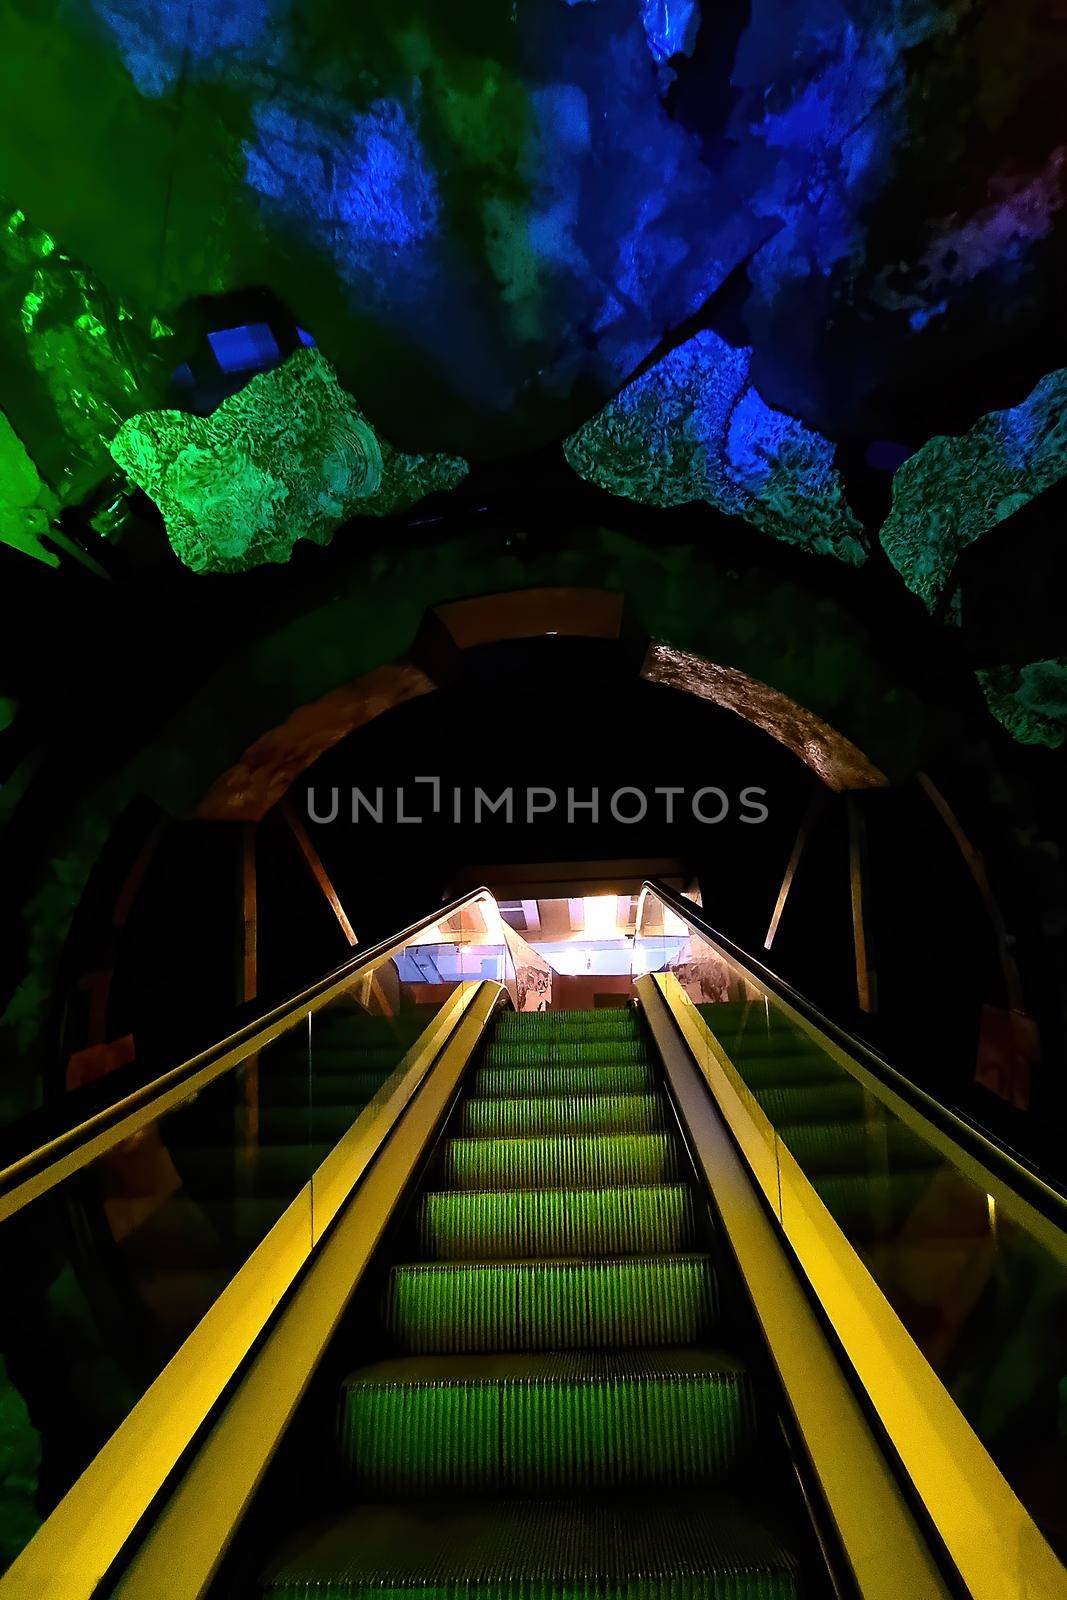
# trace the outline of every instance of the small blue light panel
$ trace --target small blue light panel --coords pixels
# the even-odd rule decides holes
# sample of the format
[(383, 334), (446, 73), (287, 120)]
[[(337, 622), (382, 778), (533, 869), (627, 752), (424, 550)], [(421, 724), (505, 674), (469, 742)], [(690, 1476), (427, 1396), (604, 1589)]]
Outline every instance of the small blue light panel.
[(269, 326), (265, 324), (252, 324), (211, 332), (208, 336), (213, 352), (220, 368), (227, 373), (268, 370), (279, 364), (282, 358), (280, 348)]

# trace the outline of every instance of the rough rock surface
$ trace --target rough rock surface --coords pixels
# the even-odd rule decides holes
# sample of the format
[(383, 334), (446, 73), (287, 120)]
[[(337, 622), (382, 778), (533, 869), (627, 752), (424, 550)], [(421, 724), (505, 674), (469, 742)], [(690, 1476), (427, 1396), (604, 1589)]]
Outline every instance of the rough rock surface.
[(977, 675), (991, 712), (1019, 742), (1058, 748), (1067, 740), (1067, 656), (1028, 663), (1022, 667), (1008, 666), (979, 670)]
[(452, 489), (466, 473), (466, 463), (454, 456), (402, 454), (382, 439), (339, 383), (330, 364), (318, 350), (297, 351), (283, 366), (258, 375), (205, 419), (177, 411), (148, 412), (130, 419), (119, 431), (110, 448), (117, 463), (159, 505), (173, 549), (187, 566), (198, 572), (236, 572), (287, 560), (302, 537), (325, 546), (341, 522), (354, 514), (384, 516), (414, 503), (432, 491)]
[(1067, 473), (1067, 368), (1046, 374), (1021, 404), (983, 416), (965, 434), (932, 438), (900, 467), (893, 478), (893, 508), (880, 533), (881, 544), (909, 587), (933, 610), (942, 596), (959, 552)]
[(564, 443), (566, 458), (579, 475), (618, 495), (649, 505), (672, 506), (703, 500), (726, 514), (738, 516), (777, 538), (860, 565), (867, 555), (863, 528), (845, 501), (831, 443), (794, 419), (767, 406), (749, 379), (750, 350), (731, 346), (710, 331), (703, 331), (668, 353)]

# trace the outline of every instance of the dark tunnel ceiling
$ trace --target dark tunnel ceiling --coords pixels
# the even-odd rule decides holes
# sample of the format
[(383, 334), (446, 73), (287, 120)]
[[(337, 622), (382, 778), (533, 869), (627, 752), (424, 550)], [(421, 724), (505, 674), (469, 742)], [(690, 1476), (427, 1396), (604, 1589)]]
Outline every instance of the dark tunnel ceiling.
[[(701, 501), (775, 539), (858, 566), (880, 547), (903, 582), (952, 627), (961, 602), (952, 574), (959, 553), (1054, 486), (1067, 470), (1067, 398), (1062, 301), (1067, 180), (1067, 17), (1059, 0), (825, 0), (700, 4), (695, 0), (527, 0), (355, 7), (325, 0), (0, 0), (4, 219), (0, 244), (0, 539), (55, 564), (55, 519), (65, 508), (92, 504), (97, 534), (120, 537), (127, 490), (136, 484), (156, 502), (174, 550), (195, 571), (237, 571), (287, 559), (297, 538), (326, 544), (349, 518), (397, 514), (432, 492), (447, 498), (475, 463), (552, 448), (571, 471), (609, 493), (659, 508)], [(1067, 663), (1049, 650), (980, 675), (991, 709), (1019, 738), (1061, 743), (1067, 708)]]

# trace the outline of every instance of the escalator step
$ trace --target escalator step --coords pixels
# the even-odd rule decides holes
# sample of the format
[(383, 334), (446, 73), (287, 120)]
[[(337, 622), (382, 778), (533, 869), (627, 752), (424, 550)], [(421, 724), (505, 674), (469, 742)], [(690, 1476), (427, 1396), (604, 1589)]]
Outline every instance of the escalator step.
[(795, 1032), (796, 1024), (777, 1006), (760, 999), (723, 1002), (707, 1002), (698, 1004), (697, 1009), (703, 1018), (711, 1025), (724, 1031), (737, 1032), (743, 1028), (750, 1031)]
[(544, 1095), (525, 1099), (509, 1098), (468, 1098), (463, 1109), (462, 1128), (465, 1134), (482, 1137), (524, 1137), (561, 1134), (578, 1135), (653, 1132), (662, 1129), (664, 1122), (664, 1104), (658, 1095), (602, 1095), (589, 1096)]
[(484, 1067), (477, 1070), (472, 1077), (472, 1094), (493, 1098), (522, 1098), (531, 1095), (606, 1093), (619, 1094), (643, 1093), (653, 1088), (656, 1082), (652, 1067), (646, 1063), (607, 1064), (590, 1066)]
[[(259, 1198), (274, 1196), (291, 1200), (331, 1151), (331, 1143), (290, 1142), (283, 1144), (264, 1144), (253, 1150), (244, 1173), (242, 1193)], [(198, 1146), (182, 1151), (175, 1162), (187, 1189), (206, 1200), (234, 1194), (237, 1178), (236, 1154), (232, 1146)]]
[(913, 1242), (951, 1238), (987, 1238), (989, 1229), (986, 1193), (943, 1165), (923, 1170), (896, 1172), (886, 1176), (850, 1175), (814, 1176), (811, 1183), (842, 1230), (850, 1238), (860, 1243), (906, 1235)]
[(676, 1177), (677, 1148), (674, 1140), (664, 1132), (577, 1137), (501, 1138), (457, 1138), (446, 1141), (443, 1166), (448, 1184), (461, 1189), (526, 1189), (615, 1186), (623, 1184), (656, 1184)]
[(799, 1591), (795, 1560), (760, 1516), (741, 1500), (672, 1495), (666, 1503), (577, 1501), (489, 1503), (475, 1507), (461, 1503), (423, 1503), (417, 1507), (367, 1506), (307, 1534), (266, 1576), (267, 1588), (276, 1600), (524, 1600), (794, 1600)]
[(637, 1063), (648, 1062), (648, 1047), (642, 1039), (574, 1040), (565, 1039), (529, 1040), (524, 1037), (503, 1042), (491, 1041), (486, 1050), (485, 1063), (490, 1066), (521, 1067)]
[(925, 1173), (900, 1175), (890, 1179), (877, 1179), (864, 1175), (845, 1175), (815, 1176), (813, 1185), (834, 1219), (846, 1234), (861, 1240), (883, 1237), (898, 1231), (922, 1199), (930, 1183), (930, 1176)]
[(394, 1070), (392, 1065), (387, 1069), (320, 1071), (317, 1064), (312, 1078), (305, 1071), (263, 1072), (260, 1081), (262, 1103), (268, 1106), (301, 1106), (311, 1102), (318, 1106), (349, 1105), (362, 1107), (369, 1101)]
[(430, 1258), (482, 1260), (596, 1255), (673, 1253), (693, 1245), (695, 1233), (692, 1194), (681, 1184), (582, 1190), (459, 1191), (427, 1193), (420, 1209), (420, 1246)]
[(939, 1165), (940, 1158), (935, 1150), (895, 1119), (884, 1118), (871, 1123), (861, 1120), (783, 1124), (777, 1127), (778, 1134), (806, 1173), (876, 1173), (887, 1165), (892, 1172), (901, 1172)]
[(316, 1105), (311, 1106), (303, 1105), (284, 1106), (276, 1105), (262, 1107), (260, 1111), (260, 1136), (263, 1142), (280, 1145), (298, 1143), (336, 1143), (348, 1130), (363, 1108), (344, 1105)]
[(839, 1120), (857, 1120), (864, 1116), (866, 1101), (865, 1092), (859, 1083), (842, 1075), (839, 1081), (810, 1087), (779, 1087), (757, 1088), (753, 1090), (755, 1098), (775, 1125), (805, 1122), (827, 1122)]
[(343, 1456), (363, 1489), (393, 1495), (524, 1492), (537, 1494), (642, 1487), (693, 1487), (737, 1481), (752, 1467), (755, 1422), (750, 1385), (742, 1363), (719, 1351), (673, 1350), (610, 1354), (420, 1358), (382, 1362), (350, 1375), (343, 1388), (340, 1427)]
[(387, 1323), (401, 1350), (414, 1354), (449, 1354), (655, 1346), (701, 1342), (713, 1331), (716, 1309), (715, 1275), (709, 1257), (697, 1255), (649, 1259), (473, 1264), (409, 1264), (393, 1268), (387, 1293)]
[(727, 1050), (729, 1057), (747, 1084), (755, 1090), (778, 1088), (814, 1089), (840, 1083), (846, 1076), (839, 1065), (822, 1053), (810, 1052), (779, 1056), (751, 1057), (740, 1052), (732, 1053)]
[[(327, 1071), (348, 1070), (390, 1072), (402, 1058), (413, 1042), (404, 1039), (367, 1045), (355, 1039), (351, 1043), (324, 1038), (315, 1030), (313, 1020), (310, 1055), (313, 1071)], [(295, 1062), (307, 1061), (306, 1044), (303, 1048), (294, 1042), (292, 1055)]]
[(574, 1011), (550, 1011), (531, 1013), (505, 1012), (497, 1024), (496, 1037), (506, 1039), (518, 1036), (531, 1039), (548, 1037), (587, 1038), (638, 1038), (642, 1031), (636, 1012), (628, 1008), (605, 1008), (596, 1010)]

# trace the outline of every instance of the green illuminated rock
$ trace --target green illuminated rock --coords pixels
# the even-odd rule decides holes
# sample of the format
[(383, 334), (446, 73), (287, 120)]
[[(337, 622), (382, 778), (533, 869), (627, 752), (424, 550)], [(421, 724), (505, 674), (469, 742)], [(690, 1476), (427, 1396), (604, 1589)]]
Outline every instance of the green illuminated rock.
[(17, 702), (9, 698), (0, 696), (0, 733), (11, 725), (15, 718), (18, 708)]
[(893, 476), (893, 506), (880, 534), (881, 543), (905, 582), (933, 610), (941, 599), (960, 551), (1067, 474), (1067, 368), (1047, 374), (1018, 406), (984, 415), (964, 435), (935, 437), (908, 459)]
[(978, 670), (977, 677), (992, 713), (1020, 743), (1042, 744), (1050, 748), (1059, 748), (1067, 739), (1067, 656), (1033, 662), (1021, 667), (1007, 666)]
[(160, 508), (173, 549), (184, 563), (197, 572), (236, 572), (288, 560), (299, 538), (326, 545), (341, 522), (354, 515), (385, 516), (413, 504), (431, 492), (451, 489), (466, 475), (467, 464), (457, 456), (403, 454), (384, 441), (340, 385), (332, 366), (318, 350), (297, 351), (283, 366), (258, 375), (205, 419), (176, 411), (148, 412), (132, 418), (121, 428), (110, 446), (115, 460)]
[(55, 497), (43, 482), (21, 441), (5, 416), (0, 412), (0, 540), (50, 565), (58, 565), (58, 558), (41, 544), (41, 537), (46, 533), (55, 510)]
[[(33, 384), (35, 405), (31, 413), (48, 445), (49, 461), (44, 461), (35, 441), (30, 444), (63, 501), (75, 500), (109, 468), (108, 445), (121, 421), (146, 401), (159, 366), (152, 342), (168, 332), (161, 323), (143, 328), (131, 309), (105, 292), (86, 267), (66, 254), (50, 234), (31, 225), (22, 210), (6, 208), (0, 228), (0, 301), (5, 317), (5, 357), (22, 368), (23, 383), (13, 391), (25, 409), (25, 383)], [(39, 407), (49, 411), (47, 426), (43, 428)], [(8, 373), (8, 382), (18, 384), (19, 372)]]

